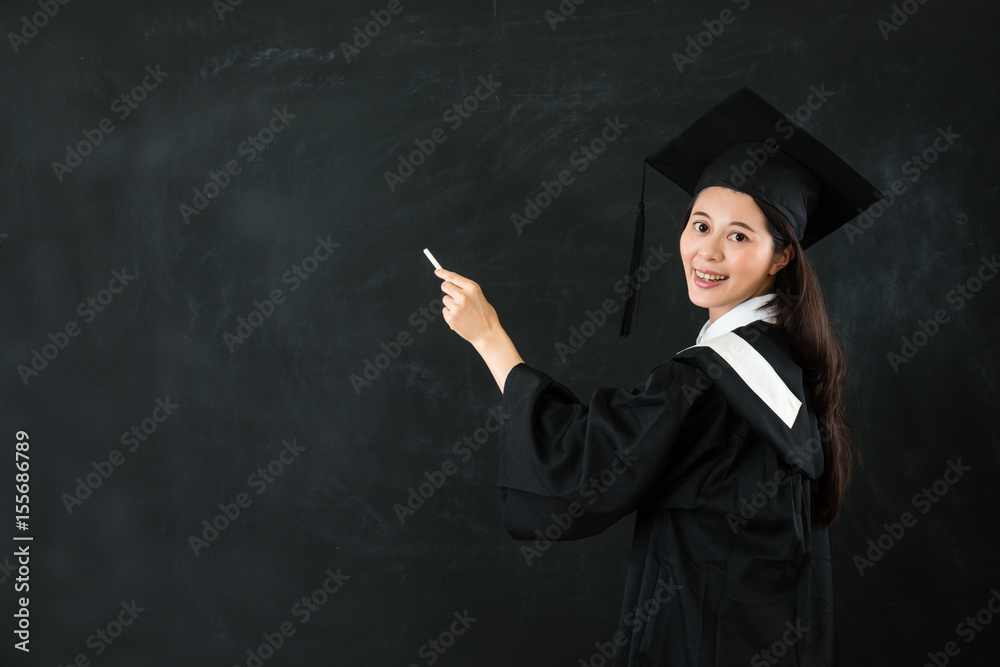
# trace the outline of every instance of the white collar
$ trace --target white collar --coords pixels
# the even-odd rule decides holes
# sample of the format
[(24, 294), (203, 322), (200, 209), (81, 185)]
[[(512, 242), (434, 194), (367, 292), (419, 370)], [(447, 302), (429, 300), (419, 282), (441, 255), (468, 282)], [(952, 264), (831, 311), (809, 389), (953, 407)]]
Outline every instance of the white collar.
[(770, 293), (750, 298), (739, 304), (717, 319), (714, 323), (709, 320), (703, 325), (696, 339), (696, 344), (700, 345), (704, 342), (730, 332), (737, 328), (751, 323), (755, 321), (762, 320), (773, 324), (776, 320), (776, 316), (771, 308), (764, 308), (777, 294)]

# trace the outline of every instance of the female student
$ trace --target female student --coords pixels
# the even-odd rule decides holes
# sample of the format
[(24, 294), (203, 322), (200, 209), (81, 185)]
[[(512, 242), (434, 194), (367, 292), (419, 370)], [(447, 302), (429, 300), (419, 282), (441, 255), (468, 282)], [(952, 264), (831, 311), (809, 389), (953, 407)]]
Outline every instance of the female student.
[[(747, 88), (720, 102), (647, 162), (692, 195), (678, 242), (690, 302), (709, 311), (694, 344), (655, 366), (644, 383), (632, 389), (599, 387), (585, 403), (558, 381), (523, 361), (476, 282), (441, 268), (445, 322), (481, 354), (503, 394), (502, 409), (509, 417), (500, 430), (500, 472), (505, 528), (516, 540), (576, 539), (595, 534), (635, 510), (636, 520), (619, 628), (613, 636), (615, 666), (839, 665), (828, 527), (837, 518), (851, 475), (855, 449), (842, 409), (843, 355), (825, 309), (817, 279), (803, 250), (844, 224), (880, 198), (882, 194), (839, 157)], [(642, 254), (644, 213), (640, 202), (630, 273), (636, 283)], [(631, 285), (621, 333), (629, 332), (639, 286)]]

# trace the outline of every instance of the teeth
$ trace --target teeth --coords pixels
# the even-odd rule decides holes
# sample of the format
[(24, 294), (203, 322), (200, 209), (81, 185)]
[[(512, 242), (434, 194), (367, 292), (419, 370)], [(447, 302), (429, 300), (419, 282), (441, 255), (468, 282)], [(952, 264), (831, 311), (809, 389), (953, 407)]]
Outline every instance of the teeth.
[(724, 280), (728, 278), (728, 276), (715, 275), (705, 274), (695, 269), (695, 274), (701, 279), (707, 281), (717, 281)]

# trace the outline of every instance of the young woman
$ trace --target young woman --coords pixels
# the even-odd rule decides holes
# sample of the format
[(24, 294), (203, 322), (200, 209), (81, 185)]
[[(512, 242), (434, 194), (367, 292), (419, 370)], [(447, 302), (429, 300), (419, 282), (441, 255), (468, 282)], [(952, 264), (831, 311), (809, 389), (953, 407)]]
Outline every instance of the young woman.
[[(654, 367), (645, 383), (632, 389), (600, 388), (584, 403), (563, 385), (523, 361), (476, 282), (441, 268), (445, 322), (481, 354), (503, 394), (502, 409), (509, 417), (500, 430), (500, 476), (506, 529), (516, 540), (576, 539), (596, 534), (629, 513), (637, 512), (623, 607), (615, 644), (614, 665), (799, 665), (817, 667), (840, 664), (834, 619), (831, 555), (828, 527), (838, 515), (851, 476), (855, 447), (842, 413), (841, 390), (846, 365), (803, 248), (841, 225), (881, 195), (825, 146), (798, 128), (778, 146), (769, 140), (783, 116), (746, 88), (717, 105), (648, 162), (693, 194), (678, 242), (690, 302), (709, 311), (694, 345)], [(637, 247), (641, 248), (642, 222), (637, 224)]]

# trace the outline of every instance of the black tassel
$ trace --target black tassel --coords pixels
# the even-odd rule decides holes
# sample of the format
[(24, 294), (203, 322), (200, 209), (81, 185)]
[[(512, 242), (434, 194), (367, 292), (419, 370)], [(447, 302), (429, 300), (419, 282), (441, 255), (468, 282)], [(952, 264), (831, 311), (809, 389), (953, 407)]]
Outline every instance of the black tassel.
[(637, 325), (638, 321), (638, 301), (640, 286), (636, 279), (637, 273), (640, 267), (643, 256), (645, 218), (644, 213), (644, 197), (646, 160), (643, 160), (642, 185), (636, 220), (628, 278), (629, 286), (629, 295), (625, 302), (620, 332), (620, 336), (627, 338), (631, 330), (633, 314)]

